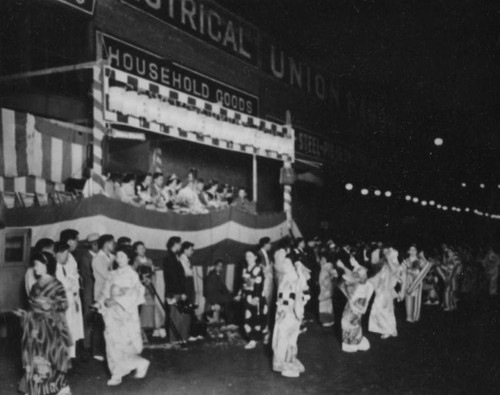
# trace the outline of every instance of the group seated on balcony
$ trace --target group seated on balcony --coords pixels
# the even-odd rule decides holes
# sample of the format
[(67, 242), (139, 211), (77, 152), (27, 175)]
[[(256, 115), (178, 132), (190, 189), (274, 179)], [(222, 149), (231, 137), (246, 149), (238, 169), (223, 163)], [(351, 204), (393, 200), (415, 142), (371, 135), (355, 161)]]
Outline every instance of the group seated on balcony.
[(105, 183), (104, 192), (107, 196), (135, 206), (164, 212), (171, 211), (181, 213), (202, 214), (232, 206), (249, 213), (256, 214), (255, 203), (249, 201), (245, 187), (236, 187), (213, 180), (206, 182), (201, 178), (197, 177), (196, 169), (191, 169), (186, 179), (182, 181), (174, 174), (167, 177), (162, 172), (148, 173), (139, 175), (127, 174), (122, 175), (110, 174)]

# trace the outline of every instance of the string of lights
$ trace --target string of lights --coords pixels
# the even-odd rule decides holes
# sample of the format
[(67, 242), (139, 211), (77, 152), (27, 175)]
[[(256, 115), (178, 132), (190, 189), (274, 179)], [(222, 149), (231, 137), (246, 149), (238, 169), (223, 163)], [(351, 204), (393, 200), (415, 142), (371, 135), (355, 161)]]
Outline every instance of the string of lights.
[[(361, 195), (368, 196), (371, 190), (374, 196), (379, 197), (383, 195), (387, 198), (396, 197), (396, 198), (404, 196), (404, 200), (409, 203), (419, 204), (424, 207), (429, 207), (446, 212), (448, 211), (458, 213), (471, 213), (481, 217), (500, 220), (500, 214), (485, 212), (476, 208), (455, 206), (439, 203), (435, 200), (430, 200), (422, 199), (416, 196), (399, 192), (394, 194), (389, 189), (382, 193), (381, 189), (374, 187), (369, 188), (363, 187), (359, 189)], [(355, 186), (351, 183), (345, 183), (345, 189), (350, 192), (355, 192)]]

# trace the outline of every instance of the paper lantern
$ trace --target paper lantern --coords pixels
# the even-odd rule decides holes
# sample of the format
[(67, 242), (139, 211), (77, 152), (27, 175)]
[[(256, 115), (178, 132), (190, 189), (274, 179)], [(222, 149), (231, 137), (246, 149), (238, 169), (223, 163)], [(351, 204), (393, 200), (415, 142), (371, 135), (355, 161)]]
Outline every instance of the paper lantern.
[(164, 99), (160, 101), (159, 105), (160, 119), (160, 123), (167, 125), (169, 124), (170, 111), (171, 107), (170, 103), (165, 99)]
[(122, 98), (123, 106), (122, 104), (123, 113), (130, 116), (135, 116), (136, 113), (136, 109), (138, 105), (138, 95), (136, 91), (132, 90), (127, 90), (123, 95), (123, 100)]
[(112, 111), (123, 113), (123, 102), (125, 90), (123, 87), (119, 86), (113, 86), (108, 88), (108, 97), (109, 109)]
[(145, 117), (148, 121), (153, 122), (160, 122), (161, 117), (160, 116), (160, 102), (157, 97), (149, 97), (146, 102), (145, 114), (146, 116)]

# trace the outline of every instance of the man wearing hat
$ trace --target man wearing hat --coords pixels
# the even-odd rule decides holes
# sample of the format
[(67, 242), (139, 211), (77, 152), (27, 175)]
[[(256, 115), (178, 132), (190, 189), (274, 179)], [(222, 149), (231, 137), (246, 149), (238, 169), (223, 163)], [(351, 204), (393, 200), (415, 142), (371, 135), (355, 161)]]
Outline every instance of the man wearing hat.
[(81, 296), (82, 302), (82, 307), (84, 330), (84, 336), (83, 345), (86, 352), (90, 354), (91, 350), (92, 326), (92, 321), (93, 313), (91, 307), (94, 297), (94, 280), (92, 268), (92, 261), (99, 251), (98, 244), (99, 234), (95, 233), (92, 233), (87, 236), (85, 245), (78, 248), (76, 256), (77, 256), (77, 260), (78, 268), (82, 282)]

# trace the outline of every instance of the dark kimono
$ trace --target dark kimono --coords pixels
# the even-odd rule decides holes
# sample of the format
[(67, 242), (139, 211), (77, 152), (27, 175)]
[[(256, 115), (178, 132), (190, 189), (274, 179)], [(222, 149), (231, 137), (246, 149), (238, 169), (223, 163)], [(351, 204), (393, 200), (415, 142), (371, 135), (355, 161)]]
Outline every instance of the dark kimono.
[[(256, 265), (251, 269), (245, 268), (243, 272), (243, 280), (242, 299), (244, 310), (244, 330), (248, 340), (262, 340), (263, 336), (268, 332), (267, 321), (268, 308), (265, 297), (263, 296), (264, 278), (264, 271), (260, 265)], [(254, 302), (256, 299), (257, 303)]]
[[(22, 359), (25, 373), (19, 389), (29, 394), (44, 395), (57, 394), (62, 389), (68, 386), (66, 379), (66, 373), (70, 366), (69, 348), (72, 344), (71, 338), (65, 315), (65, 311), (68, 307), (65, 290), (62, 284), (56, 279), (52, 279), (43, 285), (35, 283), (30, 292), (30, 309), (22, 317), (23, 334), (22, 339)], [(43, 301), (48, 302), (49, 308), (44, 310)]]

